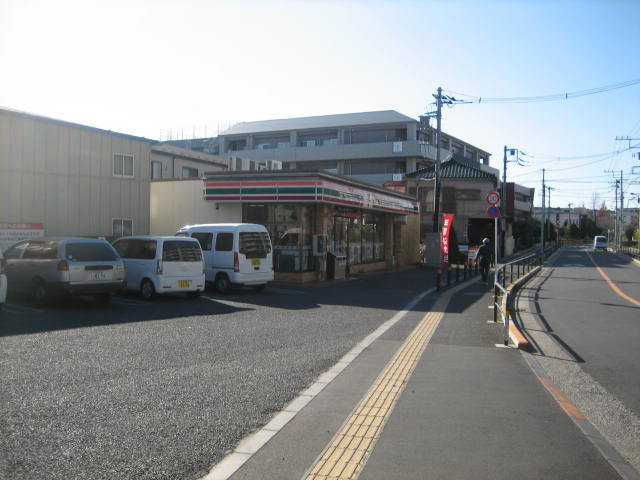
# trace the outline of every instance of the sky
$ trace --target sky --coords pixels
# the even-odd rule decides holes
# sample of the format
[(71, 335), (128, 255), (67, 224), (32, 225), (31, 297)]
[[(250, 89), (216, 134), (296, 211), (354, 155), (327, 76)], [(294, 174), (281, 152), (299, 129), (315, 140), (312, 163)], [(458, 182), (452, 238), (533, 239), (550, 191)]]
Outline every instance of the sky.
[[(0, 0), (0, 106), (156, 140), (211, 136), (237, 122), (394, 109), (413, 118), (433, 110), (434, 95), (440, 86), (446, 95), (471, 102), (445, 106), (442, 113), (442, 130), (491, 153), (491, 165), (503, 171), (503, 147), (519, 150), (522, 166), (514, 161), (507, 162), (507, 180), (536, 189), (535, 205), (540, 207), (543, 169), (552, 207), (615, 207), (615, 180), (622, 180), (625, 207), (639, 207), (635, 199), (640, 192), (640, 148), (628, 148), (640, 145), (640, 0), (492, 1), (370, 1), (127, 0)], [(569, 93), (563, 100), (522, 102), (489, 100), (544, 96)], [(634, 80), (639, 82), (625, 88), (598, 89)], [(593, 89), (600, 93), (577, 96), (571, 94)], [(615, 137), (636, 138), (623, 142)]]

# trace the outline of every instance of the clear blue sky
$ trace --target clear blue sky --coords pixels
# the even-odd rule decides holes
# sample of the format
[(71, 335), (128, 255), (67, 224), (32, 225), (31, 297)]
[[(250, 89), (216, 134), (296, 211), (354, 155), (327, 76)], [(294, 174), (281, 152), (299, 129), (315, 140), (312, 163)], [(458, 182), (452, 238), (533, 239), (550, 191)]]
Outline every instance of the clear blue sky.
[[(477, 97), (526, 97), (579, 91), (640, 78), (640, 1), (400, 1), (322, 1), (90, 0), (0, 0), (0, 106), (154, 139), (210, 134), (234, 122), (392, 109), (416, 118), (429, 109), (437, 88)], [(595, 192), (598, 204), (615, 205), (611, 179), (623, 172), (625, 192), (640, 193), (640, 166), (632, 176), (632, 166), (639, 166), (638, 149), (600, 157), (591, 156), (626, 149), (629, 142), (614, 141), (616, 136), (640, 137), (640, 84), (626, 88), (555, 102), (465, 104), (443, 109), (443, 130), (492, 153), (491, 164), (501, 170), (504, 144), (528, 153), (529, 167), (508, 163), (507, 179), (541, 190), (541, 169), (546, 167), (552, 206), (592, 206)]]

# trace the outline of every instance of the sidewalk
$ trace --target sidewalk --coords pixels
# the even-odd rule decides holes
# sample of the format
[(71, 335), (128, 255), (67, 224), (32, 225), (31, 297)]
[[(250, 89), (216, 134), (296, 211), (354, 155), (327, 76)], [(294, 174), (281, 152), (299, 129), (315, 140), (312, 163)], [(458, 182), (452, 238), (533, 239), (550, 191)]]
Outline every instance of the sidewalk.
[[(495, 347), (502, 342), (502, 325), (493, 323), (490, 290), (475, 278), (470, 282), (443, 292), (432, 307), (433, 297), (425, 296), (393, 326), (361, 352), (349, 364), (317, 393), (293, 402), (305, 408), (291, 407), (276, 417), (268, 429), (241, 443), (234, 454), (221, 463), (231, 468), (216, 468), (205, 479), (254, 480), (258, 479), (299, 480), (303, 478), (380, 480), (399, 479), (572, 479), (616, 479), (620, 478), (545, 389), (528, 366), (523, 353), (515, 349)], [(401, 372), (385, 387), (375, 386), (376, 378), (383, 372)], [(254, 441), (261, 444), (260, 435), (271, 439), (254, 453)], [(340, 437), (334, 438), (348, 418), (351, 422)], [(386, 400), (390, 391), (398, 391), (394, 401)], [(377, 413), (369, 420), (364, 412), (372, 413), (374, 405)], [(341, 451), (348, 456), (337, 457), (331, 451)], [(399, 366), (387, 370), (391, 359)], [(366, 404), (372, 391), (374, 404)], [(364, 407), (353, 411), (362, 399)]]

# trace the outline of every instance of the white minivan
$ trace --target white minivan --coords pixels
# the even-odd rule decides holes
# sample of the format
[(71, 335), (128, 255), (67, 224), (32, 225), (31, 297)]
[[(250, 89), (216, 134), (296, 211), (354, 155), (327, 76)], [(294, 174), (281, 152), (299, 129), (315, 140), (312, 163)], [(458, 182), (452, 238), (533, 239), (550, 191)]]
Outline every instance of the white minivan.
[(206, 281), (212, 283), (220, 293), (226, 293), (232, 285), (249, 286), (258, 291), (263, 290), (268, 282), (274, 279), (272, 244), (268, 231), (263, 225), (246, 223), (222, 223), (216, 224), (186, 225), (177, 232), (175, 236), (187, 236), (197, 239), (200, 243), (204, 256)]
[(593, 247), (594, 251), (600, 249), (606, 251), (607, 249), (607, 237), (605, 236), (595, 236), (594, 239)]
[(205, 288), (204, 263), (202, 252), (199, 243), (194, 239), (169, 236), (129, 236), (119, 238), (114, 242), (113, 246), (124, 262), (126, 267), (126, 289), (140, 292), (144, 299), (150, 300), (159, 294), (182, 292), (193, 298), (197, 297)]

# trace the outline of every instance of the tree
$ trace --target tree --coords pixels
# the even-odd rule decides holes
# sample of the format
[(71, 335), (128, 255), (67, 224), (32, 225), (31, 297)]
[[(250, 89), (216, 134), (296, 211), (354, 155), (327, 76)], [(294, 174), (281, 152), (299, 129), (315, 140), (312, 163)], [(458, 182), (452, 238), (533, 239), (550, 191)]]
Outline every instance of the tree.
[(540, 222), (532, 218), (528, 213), (515, 219), (512, 225), (512, 232), (515, 242), (515, 250), (521, 250), (532, 247), (535, 243), (539, 242)]
[(627, 240), (630, 244), (633, 240), (635, 230), (634, 226), (630, 225), (628, 225), (625, 229), (624, 234), (627, 238)]

